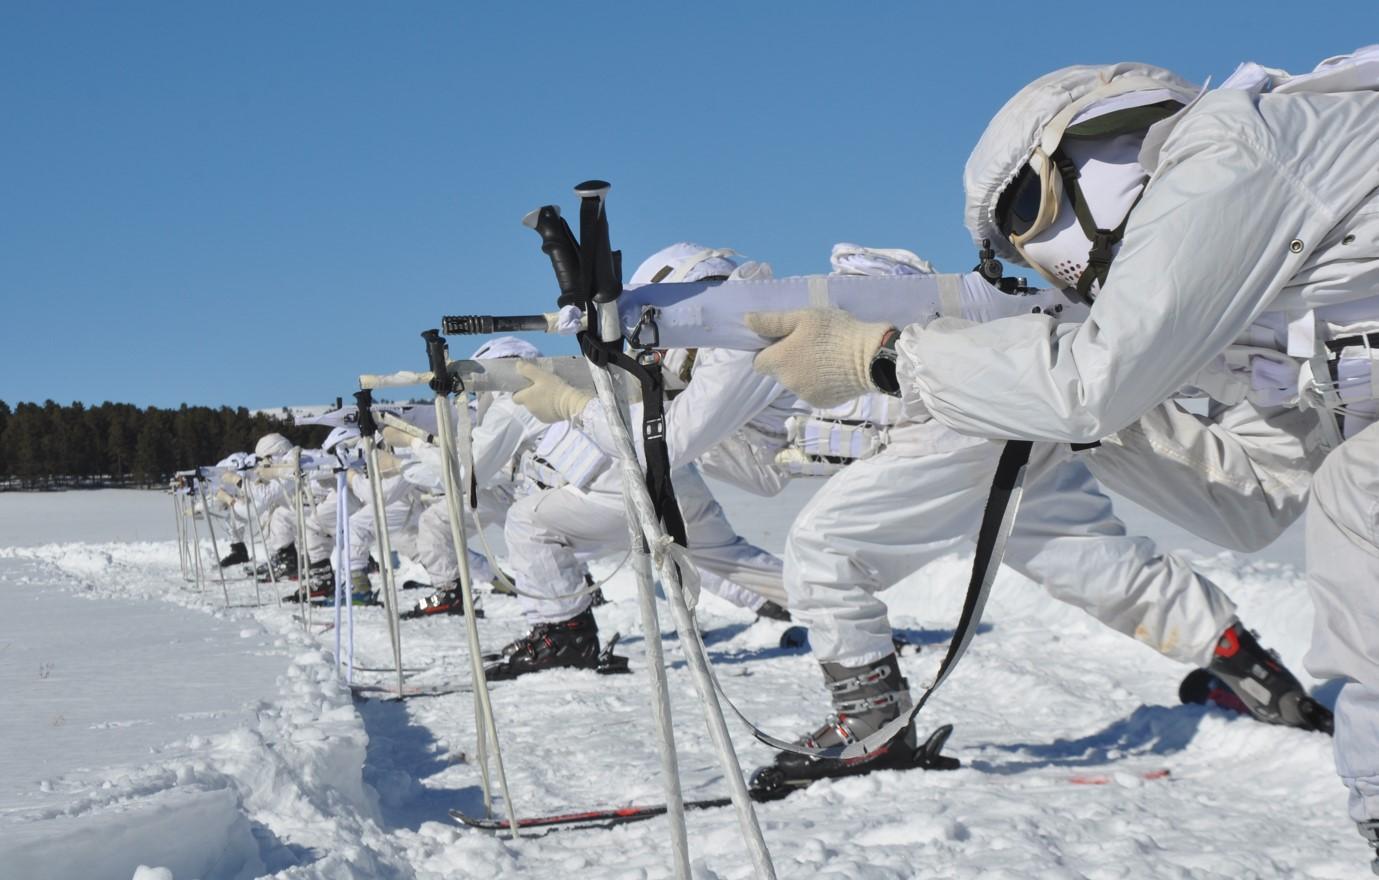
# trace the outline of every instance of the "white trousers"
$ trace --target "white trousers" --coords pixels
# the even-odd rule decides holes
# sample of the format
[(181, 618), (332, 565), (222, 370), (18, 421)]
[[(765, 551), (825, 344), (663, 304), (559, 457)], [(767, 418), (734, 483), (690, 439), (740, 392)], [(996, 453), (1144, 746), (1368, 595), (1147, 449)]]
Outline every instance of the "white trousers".
[[(873, 662), (893, 652), (886, 605), (874, 595), (941, 555), (975, 539), (1002, 444), (974, 438), (961, 438), (932, 422), (927, 429), (951, 435), (936, 438), (931, 455), (903, 456), (887, 449), (875, 457), (853, 463), (829, 480), (802, 511), (789, 534), (785, 557), (785, 579), (791, 613), (810, 628), (812, 650), (818, 660), (855, 666)], [(1004, 562), (1043, 586), (1049, 593), (1173, 658), (1202, 666), (1208, 662), (1220, 634), (1234, 619), (1234, 606), (1227, 596), (1176, 556), (1160, 554), (1150, 539), (1128, 536), (1085, 466), (1063, 445), (1035, 444), (1016, 523), (1006, 547)]]
[(273, 508), (267, 515), (267, 524), (263, 531), (264, 539), (270, 554), (283, 549), (295, 543), (296, 537), (296, 521), (295, 512), (290, 505), (280, 505)]
[(707, 569), (699, 571), (701, 589), (717, 596), (740, 607), (755, 611), (768, 601), (767, 597), (723, 578)]
[[(419, 504), (410, 497), (404, 497), (384, 505), (384, 512), (391, 548), (397, 553), (411, 557), (416, 555)], [(349, 571), (354, 572), (367, 570), (370, 555), (378, 552), (377, 525), (372, 502), (351, 510), (349, 517)], [(385, 560), (380, 559), (379, 563), (384, 564)]]
[[(546, 598), (520, 597), (528, 620), (533, 624), (566, 620), (582, 612), (591, 602), (587, 595), (570, 596), (583, 588), (582, 569), (590, 560), (626, 552), (630, 542), (623, 500), (619, 493), (604, 491), (583, 492), (569, 487), (538, 491), (518, 500), (510, 509), (504, 533), (509, 559), (520, 591)], [(689, 552), (699, 570), (785, 604), (780, 559), (738, 536), (695, 467), (676, 468), (672, 478), (689, 539)]]
[[(436, 587), (459, 580), (459, 567), (450, 529), (449, 507), (444, 497), (427, 502), (420, 515), (417, 527), (417, 558)], [(478, 495), (478, 521), (484, 526), (503, 526), (513, 499), (512, 491), (506, 486), (481, 490)], [(471, 576), (476, 583), (493, 581), (497, 577), (487, 558), (475, 548), (481, 546), (476, 529), (467, 535), (471, 545), (468, 554)]]
[(1356, 434), (1329, 455), (1314, 477), (1306, 524), (1306, 550), (1309, 586), (1316, 608), (1312, 643), (1304, 665), (1316, 677), (1344, 679), (1335, 709), (1335, 757), (1338, 771), (1351, 790), (1350, 811), (1354, 820), (1379, 819), (1379, 423)]
[[(330, 489), (323, 498), (317, 498), (313, 504), (310, 500), (304, 500), (304, 518), (306, 526), (305, 547), (309, 560), (313, 564), (332, 559), (335, 548), (335, 531), (337, 515), (335, 489)], [(357, 509), (357, 503), (351, 498), (352, 509)], [(307, 563), (299, 558), (299, 563), (305, 567)]]

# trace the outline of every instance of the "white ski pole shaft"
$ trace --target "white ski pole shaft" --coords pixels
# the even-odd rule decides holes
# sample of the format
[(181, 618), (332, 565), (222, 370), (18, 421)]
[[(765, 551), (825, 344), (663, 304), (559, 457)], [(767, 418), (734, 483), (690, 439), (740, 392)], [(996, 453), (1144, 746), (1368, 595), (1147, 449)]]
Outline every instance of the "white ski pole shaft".
[[(501, 747), (483, 663), (477, 627), (464, 518), (464, 490), (459, 478), (456, 451), (456, 429), (452, 421), (448, 396), (437, 394), (437, 419), (442, 441), (443, 478), (445, 482), (447, 503), (450, 513), (450, 525), (459, 569), (475, 691), (482, 713), (482, 722), (492, 740), (494, 757), (513, 839), (520, 836), (514, 801), (510, 793), (501, 752)], [(470, 428), (467, 404), (462, 400), (458, 409), (467, 441)]]
[(307, 490), (300, 463), (300, 446), (293, 449), (293, 462), (295, 493), (295, 509), (297, 525), (298, 571), (298, 594), (302, 610), (302, 617), (305, 629), (310, 633), (312, 624), (312, 609), (310, 599), (310, 558), (307, 543), (306, 520), (303, 495)]
[(677, 880), (687, 880), (691, 875), (684, 804), (678, 769), (678, 756), (674, 737), (672, 713), (650, 556), (630, 498), (624, 491), (624, 499), (638, 590), (638, 601), (646, 649), (646, 664), (651, 676), (651, 709), (658, 736), (658, 749), (670, 827)]
[[(342, 523), (341, 528), (342, 541), (340, 566), (343, 573), (344, 600), (347, 604), (345, 609), (346, 625), (348, 629), (346, 679), (349, 684), (353, 685), (353, 673), (355, 665), (355, 648), (354, 644), (355, 626), (352, 573), (350, 563), (352, 552), (351, 548), (350, 517), (348, 495), (348, 478), (341, 480), (341, 489), (337, 494), (337, 522)], [(337, 631), (339, 625), (337, 612)]]
[(204, 578), (201, 555), (202, 557), (199, 531), (196, 515), (196, 496), (189, 494), (187, 499), (190, 506), (191, 531), (194, 539), (193, 550), (194, 569), (196, 577), (197, 590), (204, 593)]
[(387, 524), (383, 500), (382, 483), (376, 445), (372, 436), (363, 437), (376, 529), (376, 544), (378, 550), (386, 615), (388, 619), (389, 633), (397, 677), (397, 686), (399, 697), (403, 695), (403, 668), (401, 650), (400, 621), (392, 559), (391, 540)]
[(254, 586), (256, 607), (262, 607), (260, 586), (257, 571), (257, 546), (255, 542), (255, 510), (250, 489), (246, 482), (241, 482), (240, 490), (245, 506), (245, 525), (244, 530), (247, 541), (250, 558), (250, 576)]
[[(438, 396), (436, 400), (437, 418), (437, 438), (441, 449), (443, 490), (449, 514), (452, 544), (460, 566), (466, 558), (467, 542), (462, 519), (462, 502), (457, 502), (460, 492), (459, 481), (454, 474), (453, 460), (455, 448), (448, 421), (442, 424), (440, 420), (448, 406), (448, 399)], [(482, 652), (476, 641), (470, 641), (471, 679), (475, 688), (473, 693), (476, 735), (476, 756), (479, 762), (486, 817), (492, 817), (491, 781), (489, 775), (487, 726), (479, 684), (479, 676), (482, 672)], [(474, 610), (472, 595), (465, 592), (463, 574), (461, 570), (461, 599), (465, 617), (472, 621)], [(456, 528), (456, 521), (462, 523)]]
[[(678, 569), (672, 557), (661, 551), (658, 556), (661, 577), (693, 682), (703, 705), (706, 722), (723, 770), (745, 842), (753, 860), (757, 876), (763, 880), (773, 880), (775, 873), (711, 678), (703, 649), (696, 635), (696, 625), (685, 599)], [(610, 425), (621, 459), (624, 491), (628, 491), (643, 533), (651, 548), (662, 548), (665, 534), (656, 515), (639, 466), (629, 427), (617, 402), (615, 388), (607, 369), (594, 367), (593, 377), (598, 395), (610, 417)], [(598, 304), (600, 327), (605, 338), (619, 338), (617, 303)]]
[(218, 545), (204, 481), (198, 480), (197, 483), (203, 507), (206, 512), (206, 519), (214, 556), (214, 560), (222, 587), (225, 605), (228, 609), (230, 603), (223, 567), (219, 564), (221, 557), (218, 549)]
[[(334, 632), (335, 657), (338, 671), (343, 661), (341, 649), (342, 631), (342, 603), (347, 591), (348, 555), (346, 547), (347, 538), (344, 530), (347, 526), (347, 515), (344, 509), (345, 504), (346, 480), (345, 471), (337, 471), (336, 486), (336, 519), (334, 551), (334, 579), (335, 583)], [(352, 663), (351, 668), (347, 675), (347, 682), (351, 683)]]
[(187, 580), (189, 576), (186, 548), (184, 514), (181, 497), (176, 488), (173, 489), (172, 498), (179, 554), (179, 566), (183, 580)]

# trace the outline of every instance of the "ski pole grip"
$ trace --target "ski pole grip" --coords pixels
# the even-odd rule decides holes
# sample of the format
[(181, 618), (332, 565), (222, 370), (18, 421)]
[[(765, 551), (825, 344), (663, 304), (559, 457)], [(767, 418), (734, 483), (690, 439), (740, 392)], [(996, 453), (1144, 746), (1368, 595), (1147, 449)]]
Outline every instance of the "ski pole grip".
[(577, 185), (574, 192), (581, 198), (580, 221), (580, 242), (583, 276), (589, 295), (594, 302), (611, 302), (616, 300), (622, 291), (611, 246), (605, 205), (607, 193), (611, 190), (611, 184), (601, 180), (588, 180)]
[(560, 292), (557, 305), (562, 306), (580, 303), (581, 252), (572, 231), (561, 215), (558, 206), (546, 205), (524, 216), (523, 223), (537, 232), (542, 240), (541, 249), (550, 259)]
[(442, 317), (442, 334), (447, 336), (462, 335), (485, 335), (499, 333), (524, 332), (546, 332), (550, 326), (546, 315), (524, 315), (502, 316), (478, 315), (452, 315)]
[(426, 343), (427, 353), (433, 376), (429, 384), (432, 390), (438, 394), (449, 394), (453, 389), (453, 382), (448, 371), (447, 360), (447, 347), (444, 339), (437, 329), (429, 329), (420, 334)]
[(369, 388), (354, 393), (358, 412), (358, 427), (362, 436), (367, 437), (374, 435), (378, 427), (372, 412), (372, 392)]

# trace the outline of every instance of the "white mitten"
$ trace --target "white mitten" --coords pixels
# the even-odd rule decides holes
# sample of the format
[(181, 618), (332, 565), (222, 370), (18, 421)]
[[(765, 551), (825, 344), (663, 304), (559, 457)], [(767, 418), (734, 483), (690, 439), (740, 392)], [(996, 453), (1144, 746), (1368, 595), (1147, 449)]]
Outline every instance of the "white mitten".
[(567, 421), (579, 415), (594, 395), (586, 391), (576, 389), (554, 374), (526, 361), (520, 361), (516, 367), (517, 371), (531, 382), (529, 386), (513, 394), (513, 401), (526, 409), (539, 420), (546, 423), (555, 423)]
[(833, 308), (816, 308), (792, 311), (748, 313), (745, 317), (747, 327), (761, 336), (779, 340), (755, 355), (754, 366), (758, 371), (770, 375), (813, 406), (828, 408), (877, 390), (870, 381), (870, 363), (886, 332), (891, 329), (888, 324), (862, 322), (842, 310)]

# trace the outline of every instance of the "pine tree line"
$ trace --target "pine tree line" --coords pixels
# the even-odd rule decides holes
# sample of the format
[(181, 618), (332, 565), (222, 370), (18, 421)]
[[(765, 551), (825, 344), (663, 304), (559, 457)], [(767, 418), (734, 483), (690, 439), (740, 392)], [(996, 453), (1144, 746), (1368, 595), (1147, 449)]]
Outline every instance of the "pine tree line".
[(252, 450), (258, 437), (276, 431), (304, 446), (319, 445), (328, 429), (293, 426), (289, 420), (262, 413), (252, 414), (245, 408), (183, 406), (174, 410), (107, 402), (88, 408), (78, 401), (64, 407), (49, 399), (43, 403), (19, 403), (13, 408), (0, 400), (0, 489), (20, 489), (138, 485), (151, 486), (163, 484), (177, 470), (214, 463), (235, 451)]

